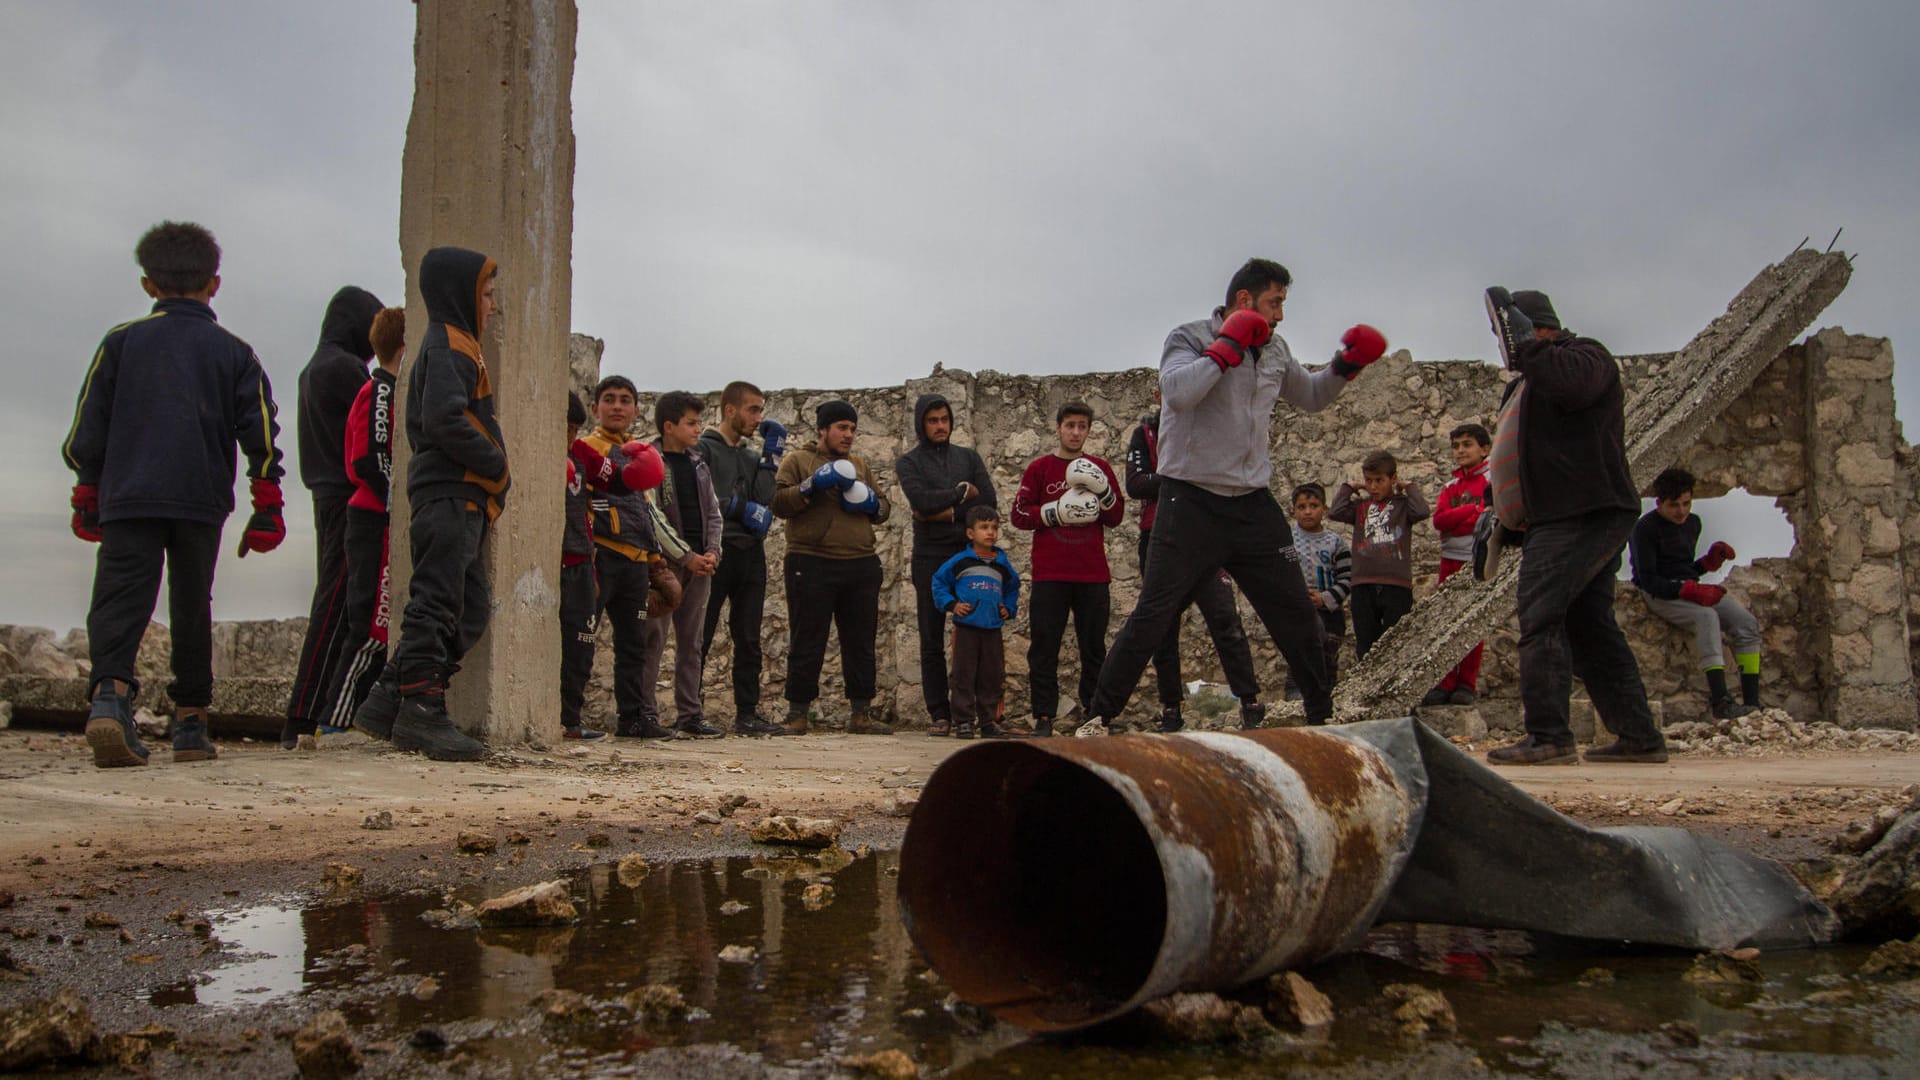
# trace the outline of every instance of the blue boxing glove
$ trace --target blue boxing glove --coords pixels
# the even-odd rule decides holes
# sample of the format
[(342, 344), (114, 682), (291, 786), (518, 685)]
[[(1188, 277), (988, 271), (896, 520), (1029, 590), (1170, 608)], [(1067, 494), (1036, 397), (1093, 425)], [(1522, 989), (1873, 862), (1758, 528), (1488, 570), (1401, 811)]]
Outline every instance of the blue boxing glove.
[(840, 495), (841, 508), (850, 512), (869, 515), (877, 514), (879, 507), (878, 494), (862, 481), (854, 480)]
[(768, 506), (750, 501), (746, 501), (740, 519), (746, 528), (756, 539), (765, 537), (772, 525), (772, 515)]
[(841, 459), (823, 464), (800, 483), (799, 489), (803, 495), (811, 495), (817, 492), (832, 492), (844, 490), (857, 480), (857, 470), (849, 460)]
[(769, 418), (763, 420), (759, 426), (758, 431), (763, 441), (763, 447), (759, 464), (760, 468), (772, 470), (777, 469), (787, 448), (788, 440), (788, 433), (786, 428), (776, 420)]

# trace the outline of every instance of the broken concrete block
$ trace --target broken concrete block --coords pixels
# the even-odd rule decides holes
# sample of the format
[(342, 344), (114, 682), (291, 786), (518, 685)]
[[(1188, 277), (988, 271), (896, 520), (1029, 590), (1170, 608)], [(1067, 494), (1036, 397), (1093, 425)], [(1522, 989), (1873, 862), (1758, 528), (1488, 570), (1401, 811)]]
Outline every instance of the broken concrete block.
[(556, 880), (530, 885), (482, 902), (476, 909), (475, 916), (480, 926), (487, 928), (564, 926), (573, 923), (578, 916), (565, 882)]
[(362, 1068), (362, 1057), (353, 1040), (344, 1015), (336, 1010), (326, 1010), (317, 1014), (295, 1034), (292, 1044), (293, 1056), (300, 1075), (311, 1080), (327, 1080), (349, 1076)]
[(1331, 1000), (1303, 976), (1291, 971), (1276, 974), (1268, 979), (1269, 1008), (1276, 1018), (1292, 1022), (1306, 1028), (1317, 1027), (1332, 1023), (1335, 1016)]
[(789, 815), (762, 818), (750, 828), (750, 837), (754, 842), (768, 844), (782, 844), (812, 848), (827, 848), (836, 844), (840, 833), (840, 822), (830, 819), (804, 819)]

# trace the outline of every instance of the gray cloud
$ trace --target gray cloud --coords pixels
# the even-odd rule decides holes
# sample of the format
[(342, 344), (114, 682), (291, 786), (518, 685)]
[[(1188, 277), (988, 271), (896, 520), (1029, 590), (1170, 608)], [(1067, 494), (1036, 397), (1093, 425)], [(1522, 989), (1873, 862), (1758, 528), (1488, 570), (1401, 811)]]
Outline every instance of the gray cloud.
[[(1543, 5), (1505, 22), (1492, 10), (1381, 3), (1315, 11), (1271, 4), (635, 4), (584, 3), (574, 99), (578, 140), (574, 325), (608, 339), (608, 365), (651, 387), (706, 387), (735, 375), (774, 385), (879, 385), (947, 366), (1050, 373), (1153, 364), (1166, 328), (1213, 306), (1230, 270), (1251, 253), (1285, 260), (1299, 279), (1284, 332), (1302, 357), (1324, 356), (1349, 323), (1369, 320), (1424, 360), (1488, 354), (1478, 290), (1495, 281), (1551, 290), (1569, 323), (1628, 353), (1679, 347), (1758, 270), (1808, 235), (1863, 253), (1852, 287), (1821, 321), (1920, 343), (1920, 321), (1905, 293), (1920, 260), (1920, 209), (1911, 196), (1920, 138), (1907, 114), (1920, 82), (1906, 52), (1920, 18), (1910, 5), (1761, 3)], [(205, 220), (227, 247), (221, 318), (262, 353), (290, 428), (295, 385), (328, 295), (347, 280), (400, 300), (396, 202), (411, 83), (412, 7), (383, 0), (304, 7), (234, 2), (160, 5), (13, 4), (0, 54), (0, 126), (12, 151), (0, 167), (10, 340), (0, 423), (12, 551), (0, 585), (0, 617), (73, 624), (84, 611), (91, 553), (63, 539), (66, 477), (55, 455), (86, 358), (107, 326), (145, 310), (128, 252), (143, 227), (165, 216)], [(224, 617), (297, 611), (312, 580), (301, 511), (294, 541), (269, 559), (223, 562), (217, 602)], [(1920, 394), (1911, 363), (1895, 377), (1908, 401)]]

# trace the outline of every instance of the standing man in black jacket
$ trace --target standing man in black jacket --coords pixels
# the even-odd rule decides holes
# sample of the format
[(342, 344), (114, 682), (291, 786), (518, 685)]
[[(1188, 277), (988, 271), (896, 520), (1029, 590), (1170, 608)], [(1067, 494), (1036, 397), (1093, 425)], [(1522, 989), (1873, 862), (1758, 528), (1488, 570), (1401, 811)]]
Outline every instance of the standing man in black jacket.
[(778, 736), (784, 728), (758, 715), (763, 659), (761, 639), (767, 581), (764, 541), (773, 519), (770, 508), (775, 490), (775, 477), (789, 437), (783, 424), (765, 417), (765, 396), (755, 384), (734, 380), (721, 391), (721, 425), (704, 431), (694, 449), (707, 464), (723, 516), (722, 557), (710, 584), (702, 643), (702, 670), (716, 634), (723, 605), (728, 609), (728, 625), (733, 647), (732, 680), (735, 708), (734, 734), (744, 736)]
[(338, 289), (327, 306), (316, 351), (299, 377), (297, 425), (301, 480), (313, 497), (316, 544), (316, 582), (296, 675), (281, 734), (281, 746), (293, 750), (300, 736), (315, 734), (318, 720), (336, 702), (351, 658), (350, 651), (359, 645), (348, 632), (346, 613), (348, 581), (345, 553), (346, 511), (354, 486), (346, 465), (344, 443), (349, 414), (360, 391), (369, 380), (368, 363), (376, 355), (370, 337), (372, 322), (384, 305), (366, 289), (350, 285)]
[(916, 596), (923, 696), (930, 719), (930, 735), (948, 735), (950, 728), (945, 640), (946, 615), (934, 604), (930, 580), (941, 565), (968, 545), (964, 524), (967, 511), (975, 506), (997, 507), (996, 493), (981, 456), (974, 449), (951, 444), (954, 412), (946, 397), (930, 392), (917, 398), (914, 411), (917, 445), (896, 460), (896, 479), (911, 508), (913, 519), (911, 577)]
[(1489, 316), (1509, 369), (1515, 373), (1503, 396), (1490, 469), (1490, 491), (1501, 527), (1525, 533), (1518, 591), (1520, 687), (1527, 735), (1516, 743), (1487, 753), (1494, 764), (1574, 764), (1578, 759), (1568, 717), (1572, 676), (1580, 676), (1602, 721), (1617, 736), (1613, 745), (1587, 750), (1588, 761), (1666, 762), (1664, 738), (1654, 722), (1634, 655), (1615, 621), (1613, 599), (1622, 550), (1639, 515), (1640, 504), (1624, 450), (1623, 388), (1617, 363), (1602, 343), (1564, 331), (1546, 294), (1493, 287), (1486, 294)]

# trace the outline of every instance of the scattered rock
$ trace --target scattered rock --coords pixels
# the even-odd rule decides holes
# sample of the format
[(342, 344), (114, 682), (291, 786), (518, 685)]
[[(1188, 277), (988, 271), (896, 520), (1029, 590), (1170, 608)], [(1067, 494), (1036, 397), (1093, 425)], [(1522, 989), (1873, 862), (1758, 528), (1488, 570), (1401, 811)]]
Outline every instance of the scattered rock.
[(635, 1014), (645, 1019), (657, 1021), (676, 1021), (685, 1019), (690, 1014), (690, 1008), (682, 993), (677, 987), (663, 984), (649, 984), (628, 992), (622, 1000)]
[(589, 848), (605, 848), (610, 846), (611, 838), (609, 834), (597, 832), (585, 836), (584, 845)]
[(910, 817), (917, 806), (918, 800), (916, 796), (909, 795), (902, 793), (895, 793), (890, 799), (887, 806), (887, 813), (893, 817)]
[(814, 883), (806, 886), (802, 893), (802, 903), (807, 911), (819, 911), (830, 905), (834, 898), (834, 891), (831, 885), (820, 883)]
[(388, 831), (394, 829), (394, 814), (389, 810), (383, 810), (366, 815), (360, 827), (365, 830), (376, 831)]
[(107, 1034), (99, 1037), (86, 1048), (86, 1060), (96, 1064), (114, 1066), (127, 1071), (135, 1071), (145, 1064), (151, 1055), (152, 1044), (142, 1039), (125, 1034)]
[(482, 902), (474, 912), (479, 926), (490, 928), (563, 926), (572, 924), (578, 916), (565, 882), (556, 880), (530, 885)]
[(1657, 808), (1659, 813), (1665, 816), (1675, 816), (1681, 813), (1684, 807), (1684, 800), (1680, 798), (1675, 798), (1667, 802), (1663, 803)]
[(1684, 981), (1703, 986), (1760, 986), (1764, 978), (1757, 960), (1758, 950), (1740, 949), (1701, 954), (1682, 977)]
[(527, 834), (518, 830), (509, 833), (506, 839), (507, 843), (511, 845), (530, 845), (533, 839)]
[(749, 964), (754, 962), (758, 957), (757, 951), (753, 946), (735, 944), (723, 947), (718, 954), (719, 961), (725, 963)]
[(1871, 954), (1860, 970), (1864, 975), (1888, 975), (1907, 978), (1920, 977), (1920, 936), (1910, 941), (1891, 941), (1882, 945)]
[(534, 998), (532, 1004), (540, 1010), (546, 1023), (556, 1025), (569, 1025), (579, 1023), (590, 1018), (592, 1013), (592, 1004), (581, 992), (560, 988), (553, 988), (542, 992)]
[(497, 842), (493, 836), (484, 832), (468, 830), (462, 830), (457, 834), (456, 845), (460, 853), (473, 854), (491, 854), (497, 850)]
[(50, 997), (34, 999), (0, 1011), (0, 1071), (25, 1071), (81, 1056), (95, 1039), (97, 1032), (87, 1004), (78, 992), (71, 988), (63, 988)]
[(1853, 937), (1906, 938), (1920, 931), (1920, 797), (1900, 809), (1894, 822), (1856, 859), (1842, 860), (1845, 865), (1815, 892), (1832, 908), (1842, 924), (1842, 934)]
[(708, 809), (697, 812), (694, 816), (694, 821), (701, 824), (712, 825), (721, 824), (724, 820), (721, 814), (715, 810)]
[(1440, 991), (1417, 985), (1401, 983), (1389, 985), (1382, 990), (1386, 999), (1399, 1003), (1393, 1014), (1406, 1034), (1419, 1036), (1435, 1029), (1447, 1031), (1457, 1030), (1457, 1020), (1451, 1004)]
[(1698, 1048), (1702, 1042), (1698, 1029), (1694, 1024), (1684, 1021), (1669, 1021), (1660, 1025), (1659, 1031), (1677, 1048), (1690, 1049)]
[(15, 895), (12, 891), (0, 889), (0, 909), (4, 909), (13, 907), (16, 901)]
[(121, 921), (114, 915), (104, 912), (92, 912), (85, 916), (84, 924), (87, 928), (96, 929), (112, 929), (121, 927)]
[(616, 865), (616, 877), (622, 885), (630, 889), (635, 888), (650, 874), (650, 867), (644, 857), (636, 853), (623, 856)]
[(438, 980), (431, 976), (427, 976), (420, 979), (416, 984), (411, 993), (415, 999), (423, 1002), (432, 1000), (438, 994), (440, 987)]
[(135, 709), (134, 720), (137, 734), (145, 738), (160, 739), (170, 737), (171, 721), (158, 716), (145, 706)]
[(748, 904), (735, 900), (729, 900), (720, 905), (719, 911), (723, 915), (735, 915), (750, 909)]
[(1148, 1003), (1141, 1010), (1143, 1018), (1164, 1039), (1187, 1043), (1205, 1043), (1258, 1038), (1274, 1030), (1257, 1008), (1232, 1002), (1212, 993), (1177, 993)]
[(329, 887), (339, 889), (348, 889), (358, 886), (364, 879), (364, 869), (349, 864), (341, 863), (328, 863), (323, 867), (322, 882)]
[(906, 1053), (897, 1049), (890, 1049), (868, 1055), (841, 1059), (840, 1065), (863, 1075), (879, 1077), (885, 1080), (915, 1080), (919, 1075), (919, 1067)]
[(1335, 1018), (1331, 1000), (1300, 974), (1289, 971), (1270, 976), (1267, 984), (1270, 1011), (1278, 1018), (1309, 1028), (1330, 1024)]
[(750, 828), (750, 837), (754, 842), (766, 844), (782, 844), (812, 848), (827, 848), (836, 844), (840, 833), (840, 822), (830, 819), (805, 819), (789, 815), (762, 818)]
[(325, 1010), (316, 1015), (294, 1035), (292, 1043), (293, 1056), (300, 1076), (317, 1080), (344, 1077), (359, 1071), (363, 1064), (360, 1052), (354, 1043), (344, 1015), (336, 1010)]

